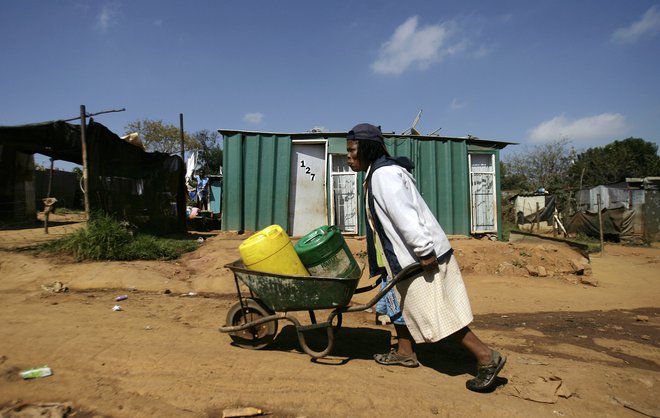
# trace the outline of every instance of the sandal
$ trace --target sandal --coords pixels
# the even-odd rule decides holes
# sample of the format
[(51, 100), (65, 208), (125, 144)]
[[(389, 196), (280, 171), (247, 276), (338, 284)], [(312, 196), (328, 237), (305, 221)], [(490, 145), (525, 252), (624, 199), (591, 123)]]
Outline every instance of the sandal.
[(478, 371), (476, 377), (467, 381), (466, 384), (467, 389), (477, 392), (484, 392), (492, 387), (498, 374), (506, 363), (506, 357), (501, 355), (498, 351), (492, 351), (492, 360), (488, 364), (478, 365)]
[(400, 355), (395, 349), (391, 349), (391, 351), (387, 353), (379, 354), (375, 354), (373, 357), (376, 362), (380, 364), (387, 365), (398, 365), (411, 368), (418, 367), (419, 365), (415, 352), (408, 356)]

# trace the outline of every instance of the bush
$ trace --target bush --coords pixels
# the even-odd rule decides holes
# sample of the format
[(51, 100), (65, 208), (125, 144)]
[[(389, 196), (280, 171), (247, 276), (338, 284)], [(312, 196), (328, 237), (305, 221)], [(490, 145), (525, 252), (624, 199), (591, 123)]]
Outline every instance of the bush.
[(72, 256), (78, 261), (87, 260), (169, 260), (177, 258), (183, 253), (195, 250), (199, 244), (194, 241), (169, 239), (136, 233), (108, 215), (100, 214), (93, 214), (86, 228), (81, 229), (70, 235), (44, 244), (39, 247), (40, 251), (66, 254)]
[(513, 231), (518, 231), (518, 228), (516, 224), (507, 219), (503, 219), (502, 232), (502, 241), (504, 242), (508, 242), (509, 240), (510, 232)]

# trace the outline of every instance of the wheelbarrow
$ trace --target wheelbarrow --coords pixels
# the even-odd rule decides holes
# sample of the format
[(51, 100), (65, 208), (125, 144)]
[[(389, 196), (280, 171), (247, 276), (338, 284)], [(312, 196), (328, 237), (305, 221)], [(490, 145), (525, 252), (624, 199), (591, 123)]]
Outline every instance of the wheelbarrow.
[[(378, 276), (371, 278), (377, 280), (374, 284), (357, 289), (359, 279), (309, 276), (290, 276), (256, 271), (248, 269), (238, 260), (224, 266), (233, 272), (239, 302), (232, 306), (227, 313), (226, 324), (218, 329), (222, 332), (227, 333), (237, 346), (248, 349), (261, 349), (267, 347), (274, 339), (278, 330), (278, 321), (283, 320), (291, 322), (295, 327), (299, 343), (304, 352), (316, 359), (326, 357), (333, 349), (335, 334), (341, 327), (342, 313), (364, 311), (372, 307), (390, 290), (399, 282), (419, 275), (423, 270), (419, 263), (412, 264), (401, 271), (367, 303), (350, 305), (350, 301), (354, 294), (371, 290), (380, 284), (385, 274), (384, 269)], [(312, 350), (305, 341), (305, 333), (314, 330), (325, 330), (327, 335), (327, 346), (319, 351)], [(287, 313), (308, 310), (311, 324), (304, 325), (294, 316)], [(314, 310), (330, 310), (324, 322), (317, 322)], [(243, 283), (249, 289), (249, 296), (243, 296), (239, 283)]]

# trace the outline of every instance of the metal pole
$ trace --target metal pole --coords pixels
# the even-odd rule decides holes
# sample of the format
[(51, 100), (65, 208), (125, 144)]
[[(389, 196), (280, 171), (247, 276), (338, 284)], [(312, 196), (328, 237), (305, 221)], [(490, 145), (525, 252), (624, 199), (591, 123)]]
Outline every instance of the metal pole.
[(183, 113), (180, 113), (180, 133), (181, 143), (180, 154), (181, 158), (185, 163), (184, 152), (184, 132), (183, 117)]
[(89, 188), (88, 173), (87, 149), (86, 142), (86, 114), (85, 105), (80, 105), (81, 133), (81, 139), (83, 171), (83, 178), (85, 218), (88, 222), (90, 214)]
[(597, 196), (598, 215), (599, 223), (600, 244), (601, 250), (601, 255), (605, 254), (604, 253), (604, 248), (603, 227), (603, 223), (601, 209), (601, 197), (600, 192)]

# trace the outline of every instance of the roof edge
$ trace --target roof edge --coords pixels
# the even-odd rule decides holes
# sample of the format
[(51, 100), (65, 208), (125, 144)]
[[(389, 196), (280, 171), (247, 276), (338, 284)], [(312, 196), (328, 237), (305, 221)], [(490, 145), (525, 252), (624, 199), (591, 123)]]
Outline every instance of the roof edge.
[[(465, 141), (471, 145), (482, 145), (487, 147), (495, 145), (502, 148), (508, 145), (517, 145), (520, 143), (486, 139), (482, 139), (470, 136), (466, 137), (454, 137), (431, 135), (403, 135), (392, 133), (383, 133), (383, 137), (392, 139), (403, 138), (412, 138), (424, 140), (436, 140)], [(273, 136), (307, 137), (311, 136), (322, 137), (346, 137), (348, 132), (339, 131), (329, 132), (291, 132), (287, 133), (283, 132), (254, 131), (235, 129), (217, 129), (217, 132), (223, 135), (242, 134), (247, 134)]]

